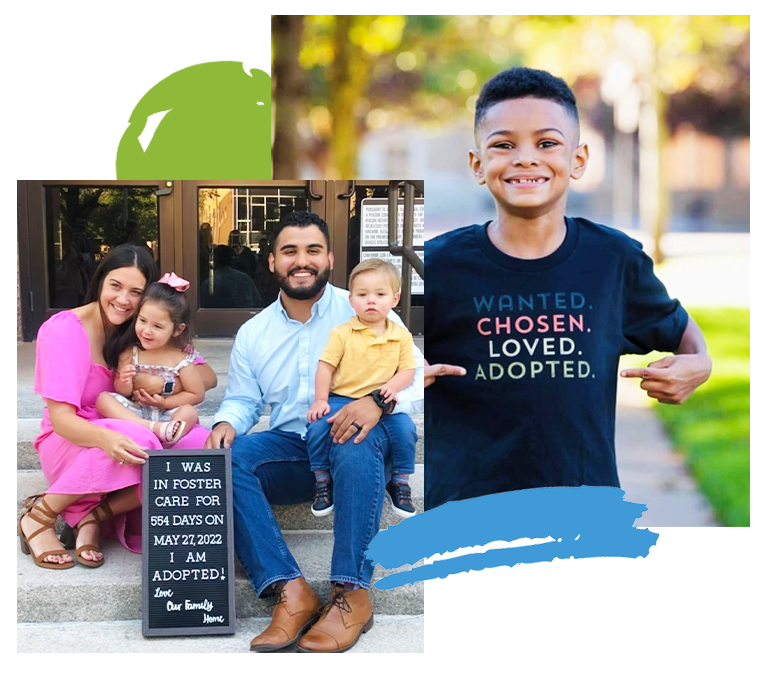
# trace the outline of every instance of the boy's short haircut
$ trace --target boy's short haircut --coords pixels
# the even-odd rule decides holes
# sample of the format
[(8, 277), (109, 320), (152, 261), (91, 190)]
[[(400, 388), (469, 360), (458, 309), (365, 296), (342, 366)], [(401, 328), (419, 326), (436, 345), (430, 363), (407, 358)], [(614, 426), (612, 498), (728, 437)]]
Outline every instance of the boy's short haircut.
[(349, 278), (349, 290), (352, 290), (354, 281), (360, 274), (368, 272), (378, 272), (384, 275), (391, 284), (394, 295), (401, 290), (401, 279), (400, 274), (396, 267), (388, 261), (378, 258), (370, 258), (359, 263), (352, 271)]
[(284, 228), (289, 227), (307, 227), (313, 225), (317, 226), (323, 234), (326, 240), (328, 252), (330, 249), (330, 242), (328, 226), (324, 220), (314, 213), (306, 211), (294, 211), (282, 217), (272, 232), (270, 238), (270, 249), (275, 252), (275, 245), (279, 235)]
[(485, 83), (476, 104), (474, 130), (478, 129), (489, 108), (503, 101), (529, 97), (554, 101), (563, 107), (576, 123), (579, 129), (579, 117), (574, 94), (563, 79), (556, 77), (545, 71), (522, 67), (516, 67), (501, 72)]

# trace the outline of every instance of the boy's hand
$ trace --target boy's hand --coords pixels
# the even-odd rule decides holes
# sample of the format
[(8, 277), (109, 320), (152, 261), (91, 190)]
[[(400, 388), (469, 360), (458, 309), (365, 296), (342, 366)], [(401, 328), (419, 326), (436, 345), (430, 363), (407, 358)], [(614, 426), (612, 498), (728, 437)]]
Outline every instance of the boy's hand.
[(673, 404), (681, 404), (703, 383), (709, 378), (712, 368), (712, 362), (708, 354), (680, 354), (666, 357), (651, 363), (646, 368), (634, 368), (621, 371), (620, 376), (625, 377), (638, 377), (642, 379), (641, 388), (647, 391), (648, 396), (657, 399), (660, 403)]
[(120, 382), (127, 384), (131, 383), (136, 374), (136, 368), (132, 363), (128, 363), (118, 370), (118, 377)]
[(466, 375), (466, 371), (463, 367), (454, 365), (442, 364), (429, 365), (428, 361), (424, 361), (424, 387), (427, 387), (431, 385), (435, 382), (437, 377), (448, 375), (457, 376), (462, 376)]
[(394, 387), (390, 386), (389, 384), (385, 384), (379, 389), (385, 403), (389, 403), (391, 400), (395, 400), (398, 405), (398, 399), (397, 395), (399, 391)]
[(316, 400), (310, 408), (307, 414), (308, 421), (311, 422), (315, 421), (321, 418), (330, 411), (330, 407), (327, 401), (323, 400)]

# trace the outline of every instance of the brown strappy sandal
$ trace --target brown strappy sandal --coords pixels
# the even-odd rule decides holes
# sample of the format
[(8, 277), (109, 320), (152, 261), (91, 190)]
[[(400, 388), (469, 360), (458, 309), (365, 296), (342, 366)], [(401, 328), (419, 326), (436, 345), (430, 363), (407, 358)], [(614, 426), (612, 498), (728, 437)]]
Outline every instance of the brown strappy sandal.
[[(105, 499), (101, 504), (91, 511), (94, 519), (82, 522), (73, 528), (69, 527), (60, 535), (60, 540), (66, 549), (71, 549), (75, 547), (76, 543), (76, 538), (82, 528), (86, 526), (93, 525), (100, 526), (100, 524), (114, 517), (112, 510), (107, 501)], [(93, 568), (101, 566), (104, 562), (105, 558), (102, 551), (98, 545), (86, 544), (75, 549), (75, 557), (77, 561), (85, 566)], [(89, 560), (81, 556), (81, 553), (87, 550), (100, 553), (103, 557), (99, 560)]]
[[(52, 510), (45, 500), (45, 494), (37, 494), (27, 498), (24, 503), (24, 509), (18, 523), (18, 532), (21, 550), (25, 554), (31, 555), (36, 565), (43, 568), (54, 569), (68, 569), (75, 565), (73, 561), (62, 563), (41, 561), (47, 557), (55, 555), (59, 556), (67, 554), (63, 548), (43, 552), (38, 555), (32, 553), (29, 543), (35, 536), (48, 529), (54, 529), (58, 514)], [(43, 525), (27, 537), (22, 530), (21, 521), (26, 514), (35, 521)]]

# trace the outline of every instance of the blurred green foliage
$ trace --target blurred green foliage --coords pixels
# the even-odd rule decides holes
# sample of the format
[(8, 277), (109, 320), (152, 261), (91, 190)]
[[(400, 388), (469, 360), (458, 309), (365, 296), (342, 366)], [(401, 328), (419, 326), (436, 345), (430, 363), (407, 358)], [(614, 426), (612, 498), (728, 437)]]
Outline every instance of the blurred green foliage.
[[(652, 73), (652, 84), (670, 97), (667, 115), (670, 126), (688, 119), (703, 130), (745, 135), (749, 132), (749, 16), (593, 16), (571, 15), (453, 16), (329, 16), (304, 16), (298, 62), (307, 77), (301, 123), (302, 134), (319, 140), (329, 156), (326, 161), (331, 177), (355, 178), (355, 157), (347, 151), (348, 142), (357, 142), (367, 131), (385, 128), (407, 120), (439, 123), (471, 113), (482, 84), (500, 70), (519, 65), (546, 69), (574, 84), (581, 105), (586, 109), (599, 103), (598, 81), (614, 53), (631, 34), (646, 47), (644, 56)], [(276, 82), (277, 112), (279, 116), (279, 82)], [(343, 137), (342, 143), (332, 144), (335, 137)]]
[[(676, 450), (683, 455), (700, 489), (708, 499), (719, 522), (726, 526), (750, 526), (750, 311), (745, 308), (689, 308), (690, 313), (703, 331), (713, 363), (712, 377), (681, 405), (669, 405), (652, 402)], [(664, 356), (656, 352), (645, 356), (625, 356), (620, 367), (641, 367)]]
[(712, 377), (681, 406), (657, 405), (657, 409), (675, 447), (686, 457), (691, 470), (701, 489), (708, 498), (721, 523), (728, 526), (750, 526), (750, 309), (720, 308), (689, 309), (705, 335), (713, 363)]

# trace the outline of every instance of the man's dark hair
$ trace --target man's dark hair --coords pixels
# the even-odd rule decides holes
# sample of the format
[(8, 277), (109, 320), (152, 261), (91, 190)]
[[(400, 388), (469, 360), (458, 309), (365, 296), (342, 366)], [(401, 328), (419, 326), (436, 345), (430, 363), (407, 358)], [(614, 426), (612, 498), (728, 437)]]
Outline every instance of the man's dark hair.
[(504, 101), (529, 97), (554, 101), (563, 107), (576, 123), (579, 129), (579, 117), (574, 94), (563, 79), (556, 77), (545, 71), (522, 67), (516, 67), (501, 72), (485, 83), (477, 101), (475, 114), (474, 129), (478, 129), (489, 108)]
[(314, 225), (318, 227), (325, 237), (328, 251), (330, 250), (330, 244), (329, 231), (326, 222), (314, 213), (305, 211), (293, 211), (282, 218), (271, 234), (270, 243), (271, 250), (275, 252), (275, 247), (277, 239), (282, 230), (287, 227), (306, 227)]

